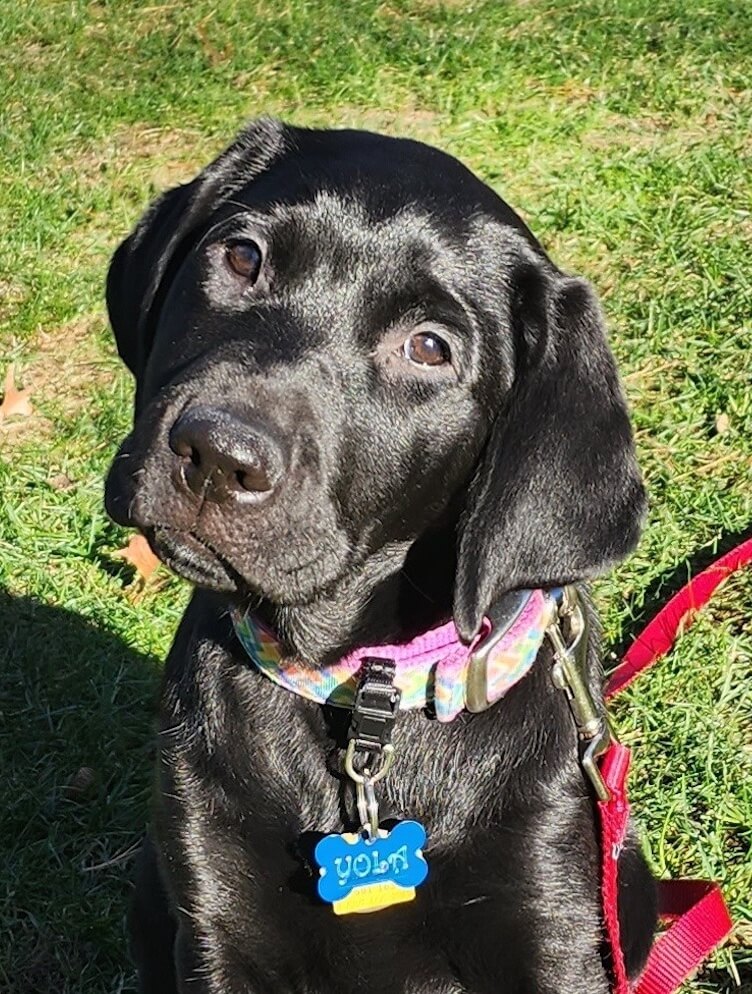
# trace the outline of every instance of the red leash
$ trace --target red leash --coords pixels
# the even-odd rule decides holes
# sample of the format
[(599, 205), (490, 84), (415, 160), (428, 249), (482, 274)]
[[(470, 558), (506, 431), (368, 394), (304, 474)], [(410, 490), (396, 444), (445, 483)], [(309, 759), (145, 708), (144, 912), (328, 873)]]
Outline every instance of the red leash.
[[(619, 743), (611, 743), (601, 762), (601, 772), (610, 792), (610, 800), (598, 803), (601, 829), (602, 869), (602, 896), (605, 928), (611, 952), (611, 969), (613, 977), (613, 994), (672, 994), (731, 932), (732, 922), (717, 883), (705, 881), (673, 880), (659, 881), (659, 914), (670, 925), (654, 943), (642, 974), (631, 987), (626, 975), (617, 914), (618, 862), (629, 820), (629, 803), (625, 792), (631, 751)], [(621, 690), (639, 674), (668, 652), (678, 635), (690, 625), (695, 614), (707, 603), (717, 588), (728, 576), (752, 562), (752, 539), (748, 539), (715, 562), (687, 583), (658, 613), (637, 638), (607, 681), (605, 693), (607, 699)]]
[(671, 923), (654, 943), (643, 971), (632, 987), (628, 981), (623, 956), (617, 910), (618, 880), (618, 862), (629, 820), (629, 804), (626, 793), (626, 781), (631, 755), (630, 750), (619, 743), (612, 743), (601, 762), (601, 771), (611, 796), (608, 802), (598, 802), (601, 827), (602, 872), (601, 879), (605, 929), (611, 954), (611, 971), (613, 979), (613, 994), (673, 994), (707, 957), (730, 934), (732, 923), (718, 884), (713, 882), (692, 880), (667, 880), (658, 882), (659, 915), (663, 920)]
[(649, 667), (666, 653), (672, 646), (678, 634), (688, 628), (697, 612), (707, 603), (719, 585), (730, 575), (752, 562), (752, 537), (722, 556), (686, 584), (678, 593), (673, 596), (636, 638), (621, 662), (610, 675), (605, 686), (605, 697), (609, 698), (624, 688), (641, 672)]

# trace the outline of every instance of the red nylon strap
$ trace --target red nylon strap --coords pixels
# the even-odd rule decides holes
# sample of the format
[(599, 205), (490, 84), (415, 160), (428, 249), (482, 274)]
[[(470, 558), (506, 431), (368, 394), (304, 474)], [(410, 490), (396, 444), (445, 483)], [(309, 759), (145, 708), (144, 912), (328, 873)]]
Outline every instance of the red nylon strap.
[(612, 988), (613, 994), (629, 994), (630, 988), (626, 972), (620, 934), (618, 914), (618, 863), (629, 820), (629, 805), (626, 793), (626, 782), (631, 756), (630, 750), (619, 743), (612, 742), (600, 762), (601, 773), (610, 793), (609, 801), (598, 801), (601, 831), (601, 889), (605, 931), (611, 958)]
[[(710, 952), (726, 938), (732, 929), (732, 922), (718, 885), (707, 881), (681, 880), (659, 882), (659, 914), (672, 923), (653, 945), (643, 972), (632, 989), (626, 976), (618, 922), (618, 858), (627, 828), (629, 809), (626, 793), (626, 779), (630, 758), (629, 750), (614, 742), (602, 758), (601, 771), (612, 796), (608, 802), (598, 802), (602, 841), (602, 895), (606, 936), (610, 947), (614, 994), (672, 994), (700, 965)], [(679, 632), (689, 626), (697, 613), (708, 601), (719, 585), (731, 574), (752, 562), (752, 541), (752, 537), (724, 555), (688, 583), (668, 602), (635, 640), (621, 663), (610, 675), (605, 688), (606, 699), (617, 693), (670, 649)]]
[(672, 994), (688, 976), (696, 970), (711, 951), (728, 936), (732, 928), (732, 922), (717, 884), (708, 881), (688, 880), (673, 880), (659, 882), (659, 910), (661, 917), (676, 920), (654, 943), (645, 968), (634, 988), (634, 994)]
[(606, 699), (624, 688), (641, 672), (651, 665), (671, 648), (679, 632), (687, 628), (692, 622), (696, 613), (707, 603), (719, 585), (731, 574), (752, 562), (752, 537), (721, 557), (691, 580), (675, 595), (666, 604), (633, 642), (622, 661), (609, 676), (604, 691)]
[(711, 951), (727, 937), (733, 926), (718, 885), (709, 881), (675, 880), (659, 882), (659, 917), (673, 922), (652, 946), (645, 968), (634, 986), (630, 987), (625, 968), (618, 916), (618, 863), (629, 822), (629, 804), (626, 791), (626, 782), (631, 756), (630, 749), (618, 743), (612, 743), (601, 760), (601, 772), (612, 797), (607, 802), (598, 802), (601, 830), (601, 889), (605, 931), (611, 958), (612, 994), (671, 994), (696, 970)]

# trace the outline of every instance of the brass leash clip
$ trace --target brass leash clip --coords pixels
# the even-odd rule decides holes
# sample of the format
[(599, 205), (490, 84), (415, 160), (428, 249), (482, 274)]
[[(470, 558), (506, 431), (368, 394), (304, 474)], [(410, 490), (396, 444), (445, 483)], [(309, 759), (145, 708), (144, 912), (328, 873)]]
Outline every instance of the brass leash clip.
[(613, 735), (604, 717), (597, 709), (586, 682), (586, 661), (588, 645), (586, 619), (578, 592), (574, 587), (570, 586), (563, 589), (556, 618), (546, 631), (554, 650), (554, 662), (552, 677), (555, 686), (564, 691), (575, 723), (580, 744), (580, 762), (600, 801), (610, 800), (610, 793), (601, 774), (597, 761), (613, 740)]

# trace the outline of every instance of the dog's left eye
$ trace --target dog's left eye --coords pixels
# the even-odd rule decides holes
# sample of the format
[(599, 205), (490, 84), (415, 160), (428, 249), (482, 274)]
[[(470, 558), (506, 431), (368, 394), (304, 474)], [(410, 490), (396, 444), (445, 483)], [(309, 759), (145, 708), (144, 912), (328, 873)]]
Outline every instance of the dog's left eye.
[(225, 256), (228, 266), (237, 274), (252, 284), (256, 282), (260, 274), (263, 258), (260, 246), (252, 240), (243, 240), (229, 244), (226, 249)]
[(403, 354), (412, 362), (420, 365), (437, 366), (451, 362), (451, 350), (445, 341), (434, 332), (415, 332), (407, 338), (403, 345)]

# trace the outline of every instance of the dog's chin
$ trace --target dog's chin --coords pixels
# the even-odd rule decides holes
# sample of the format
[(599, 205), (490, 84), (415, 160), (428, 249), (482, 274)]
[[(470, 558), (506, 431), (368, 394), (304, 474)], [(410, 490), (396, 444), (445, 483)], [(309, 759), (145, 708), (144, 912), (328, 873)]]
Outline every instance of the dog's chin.
[(266, 600), (280, 607), (301, 607), (311, 603), (324, 594), (329, 586), (340, 579), (341, 569), (326, 570), (319, 559), (280, 571), (278, 576), (273, 571), (262, 580), (257, 576), (249, 577), (207, 542), (193, 533), (163, 525), (146, 526), (141, 525), (140, 529), (149, 542), (151, 548), (163, 563), (175, 573), (195, 585), (218, 592), (238, 594), (241, 600), (257, 601)]
[(176, 574), (198, 586), (221, 592), (236, 592), (242, 584), (240, 578), (230, 565), (214, 550), (194, 535), (188, 532), (173, 530), (162, 525), (143, 530), (154, 553)]

